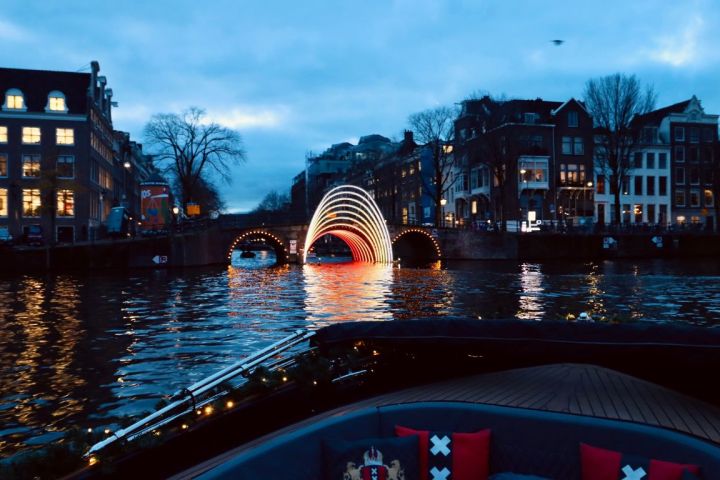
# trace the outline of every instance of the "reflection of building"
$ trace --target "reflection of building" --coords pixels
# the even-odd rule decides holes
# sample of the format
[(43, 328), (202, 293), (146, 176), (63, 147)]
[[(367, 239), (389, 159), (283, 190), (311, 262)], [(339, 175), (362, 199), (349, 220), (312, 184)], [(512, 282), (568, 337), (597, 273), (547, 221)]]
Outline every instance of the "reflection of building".
[(118, 160), (113, 148), (114, 138), (111, 113), (113, 92), (107, 86), (106, 78), (98, 75), (100, 69), (98, 62), (91, 62), (91, 73), (61, 72), (0, 68), (0, 92), (2, 103), (0, 114), (0, 226), (7, 226), (13, 236), (18, 237), (32, 225), (42, 225), (45, 240), (71, 241), (91, 238), (113, 206), (119, 204), (121, 194), (118, 184)]

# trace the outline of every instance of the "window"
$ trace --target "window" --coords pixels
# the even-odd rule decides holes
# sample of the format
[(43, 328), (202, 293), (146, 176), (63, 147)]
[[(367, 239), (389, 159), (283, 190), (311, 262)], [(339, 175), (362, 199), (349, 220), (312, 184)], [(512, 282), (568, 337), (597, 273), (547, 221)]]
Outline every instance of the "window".
[(524, 113), (524, 123), (527, 123), (532, 124), (536, 123), (537, 117), (538, 116), (534, 113)]
[(690, 184), (693, 185), (699, 185), (700, 183), (700, 176), (699, 169), (697, 168), (691, 168), (690, 171)]
[(649, 195), (655, 195), (655, 177), (653, 176), (648, 176), (646, 180), (646, 194)]
[(636, 168), (642, 168), (642, 159), (643, 155), (642, 152), (635, 152), (634, 155), (633, 167)]
[(688, 148), (688, 161), (691, 162), (699, 162), (699, 151), (698, 147), (694, 146)]
[(666, 169), (667, 167), (667, 154), (665, 153), (659, 153), (658, 156), (658, 168), (661, 169)]
[(8, 158), (7, 154), (0, 154), (0, 177), (7, 177), (8, 173)]
[(574, 137), (573, 150), (574, 155), (583, 155), (584, 153), (584, 145), (582, 137)]
[(704, 205), (707, 207), (712, 207), (713, 205), (713, 194), (711, 190), (705, 188), (704, 193)]
[(685, 182), (685, 169), (682, 167), (676, 167), (675, 172), (675, 176), (676, 184), (684, 184)]
[(642, 133), (641, 142), (645, 144), (654, 144), (658, 143), (657, 140), (657, 131), (658, 131), (657, 127), (643, 127)]
[(573, 111), (569, 111), (571, 112), (568, 112), (568, 127), (578, 127), (578, 116), (577, 112)]
[(7, 126), (0, 126), (0, 143), (7, 143), (8, 141), (8, 131)]
[(600, 194), (605, 194), (605, 176), (602, 176), (602, 175), (597, 177), (597, 193)]
[(698, 143), (700, 138), (700, 133), (698, 128), (696, 127), (691, 127), (689, 130), (689, 139), (691, 143)]
[(674, 137), (675, 141), (684, 141), (685, 139), (685, 131), (684, 127), (681, 127), (677, 126), (675, 127), (674, 128)]
[(20, 110), (25, 111), (24, 96), (20, 90), (16, 89), (10, 89), (6, 91), (5, 102), (3, 106), (3, 110)]
[(630, 208), (630, 204), (623, 204), (622, 213), (623, 223), (630, 223), (630, 212), (631, 214)]
[(57, 191), (57, 217), (74, 217), (74, 195), (72, 190), (63, 189)]
[(23, 217), (39, 217), (40, 215), (41, 204), (40, 189), (23, 189)]
[(685, 198), (685, 191), (678, 188), (675, 192), (675, 205), (679, 207), (684, 207), (686, 203)]
[(714, 175), (714, 173), (712, 169), (705, 169), (703, 172), (704, 184), (707, 185), (713, 185)]
[(703, 131), (703, 141), (708, 143), (713, 142), (714, 138), (713, 137), (713, 133), (712, 129), (708, 128), (704, 128)]
[(654, 169), (655, 167), (655, 153), (653, 152), (648, 152), (646, 155), (646, 168), (649, 169)]
[(22, 127), (22, 144), (39, 144), (41, 140), (41, 132), (39, 127)]
[(655, 223), (655, 205), (653, 204), (649, 204), (645, 207), (647, 208), (647, 221), (651, 223)]
[(643, 195), (643, 177), (641, 176), (635, 176), (634, 179), (634, 194), (637, 195)]
[(59, 145), (74, 145), (74, 129), (70, 128), (56, 128), (56, 143)]
[(667, 205), (663, 204), (659, 206), (659, 214), (658, 223), (665, 224), (667, 220)]
[(63, 93), (58, 91), (52, 91), (48, 96), (48, 103), (45, 109), (46, 111), (57, 112), (62, 112), (64, 113), (68, 111), (66, 104), (65, 97)]
[(668, 195), (667, 194), (667, 177), (665, 176), (660, 176), (659, 178), (658, 176), (659, 183), (658, 187), (659, 193), (659, 195), (664, 196)]
[(690, 206), (693, 207), (700, 207), (700, 194), (699, 190), (695, 189), (692, 189), (690, 193)]
[(22, 176), (28, 178), (36, 178), (40, 176), (41, 160), (41, 156), (37, 154), (30, 155), (22, 155)]
[(702, 149), (702, 161), (705, 163), (712, 163), (713, 161), (713, 152), (712, 148), (708, 147), (706, 147)]
[(562, 154), (569, 155), (573, 154), (572, 153), (573, 143), (573, 138), (564, 136), (562, 138)]
[(8, 207), (7, 202), (8, 194), (8, 190), (4, 188), (0, 188), (0, 217), (7, 217), (8, 215)]
[(56, 166), (57, 174), (59, 178), (74, 178), (74, 156), (69, 156), (64, 155), (62, 156), (58, 156)]
[(633, 212), (635, 219), (635, 223), (642, 223), (643, 217), (643, 205), (639, 204), (635, 204), (633, 207)]
[(678, 162), (684, 162), (685, 160), (685, 148), (682, 146), (676, 146), (675, 149), (675, 161)]

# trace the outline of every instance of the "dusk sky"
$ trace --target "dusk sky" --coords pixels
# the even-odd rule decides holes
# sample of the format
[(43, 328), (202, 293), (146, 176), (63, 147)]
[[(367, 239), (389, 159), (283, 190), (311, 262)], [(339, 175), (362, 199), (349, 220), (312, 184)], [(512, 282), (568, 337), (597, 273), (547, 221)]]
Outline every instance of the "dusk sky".
[[(143, 127), (154, 112), (178, 112), (190, 106), (205, 108), (213, 119), (242, 133), (248, 162), (235, 168), (233, 184), (221, 188), (230, 212), (250, 210), (272, 189), (288, 193), (292, 177), (304, 169), (306, 151), (320, 152), (331, 145), (374, 133), (400, 138), (409, 114), (440, 105), (451, 105), (478, 91), (516, 98), (536, 98), (563, 101), (571, 97), (581, 98), (586, 79), (617, 72), (633, 73), (657, 89), (659, 107), (698, 95), (707, 113), (720, 113), (720, 3), (712, 0), (654, 1), (639, 0), (567, 1), (398, 0), (394, 1), (273, 1), (77, 1), (3, 0), (0, 12), (0, 66), (52, 70), (89, 71), (89, 62), (97, 59), (120, 106), (113, 111), (115, 128), (128, 131), (141, 143)], [(554, 38), (566, 41), (558, 47), (551, 42)]]

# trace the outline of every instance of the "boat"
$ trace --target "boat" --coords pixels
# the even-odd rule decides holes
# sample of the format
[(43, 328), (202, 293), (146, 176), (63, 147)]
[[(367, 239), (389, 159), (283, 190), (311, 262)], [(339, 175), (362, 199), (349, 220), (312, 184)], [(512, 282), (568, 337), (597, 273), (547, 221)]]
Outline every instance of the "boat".
[(248, 250), (242, 251), (241, 258), (255, 258), (256, 256), (257, 255), (253, 252)]
[[(512, 472), (551, 478), (580, 478), (583, 456), (581, 446), (700, 467), (702, 478), (720, 478), (720, 401), (707, 374), (720, 368), (720, 331), (683, 325), (544, 322), (505, 320), (436, 319), (335, 324), (317, 331), (300, 330), (247, 359), (174, 394), (167, 406), (93, 446), (86, 454), (90, 462), (111, 463), (118, 478), (142, 475), (149, 478), (270, 478), (321, 479), (327, 462), (321, 461), (328, 442), (393, 438), (395, 424), (423, 431), (476, 432), (490, 428), (488, 473)], [(105, 452), (122, 443), (131, 444), (154, 434), (167, 440), (152, 448), (104, 459)], [(97, 464), (78, 473), (75, 478), (91, 478), (99, 471)], [(353, 459), (356, 468), (363, 458)]]

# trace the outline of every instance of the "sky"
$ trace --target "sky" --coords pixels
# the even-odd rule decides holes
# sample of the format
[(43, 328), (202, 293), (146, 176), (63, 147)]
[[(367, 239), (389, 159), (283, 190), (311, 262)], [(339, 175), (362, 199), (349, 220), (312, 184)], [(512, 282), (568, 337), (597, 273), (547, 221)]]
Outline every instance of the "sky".
[[(587, 79), (620, 72), (636, 75), (658, 92), (658, 108), (698, 95), (707, 113), (720, 113), (720, 3), (715, 0), (582, 0), (447, 0), (305, 0), (301, 1), (257, 0), (139, 0), (93, 1), (1, 0), (0, 5), (0, 67), (89, 72), (89, 61), (97, 60), (119, 105), (113, 112), (114, 128), (130, 132), (135, 141), (143, 142), (143, 127), (155, 113), (179, 112), (191, 106), (202, 107), (213, 120), (241, 133), (247, 155), (246, 162), (233, 167), (232, 184), (220, 186), (229, 212), (252, 210), (271, 189), (288, 194), (293, 177), (303, 170), (307, 152), (319, 153), (333, 144), (348, 141), (356, 143), (361, 136), (377, 133), (395, 139), (401, 138), (410, 114), (443, 105), (451, 106), (476, 93), (564, 101), (572, 97), (581, 98)], [(559, 47), (550, 41), (555, 39), (565, 40)]]

